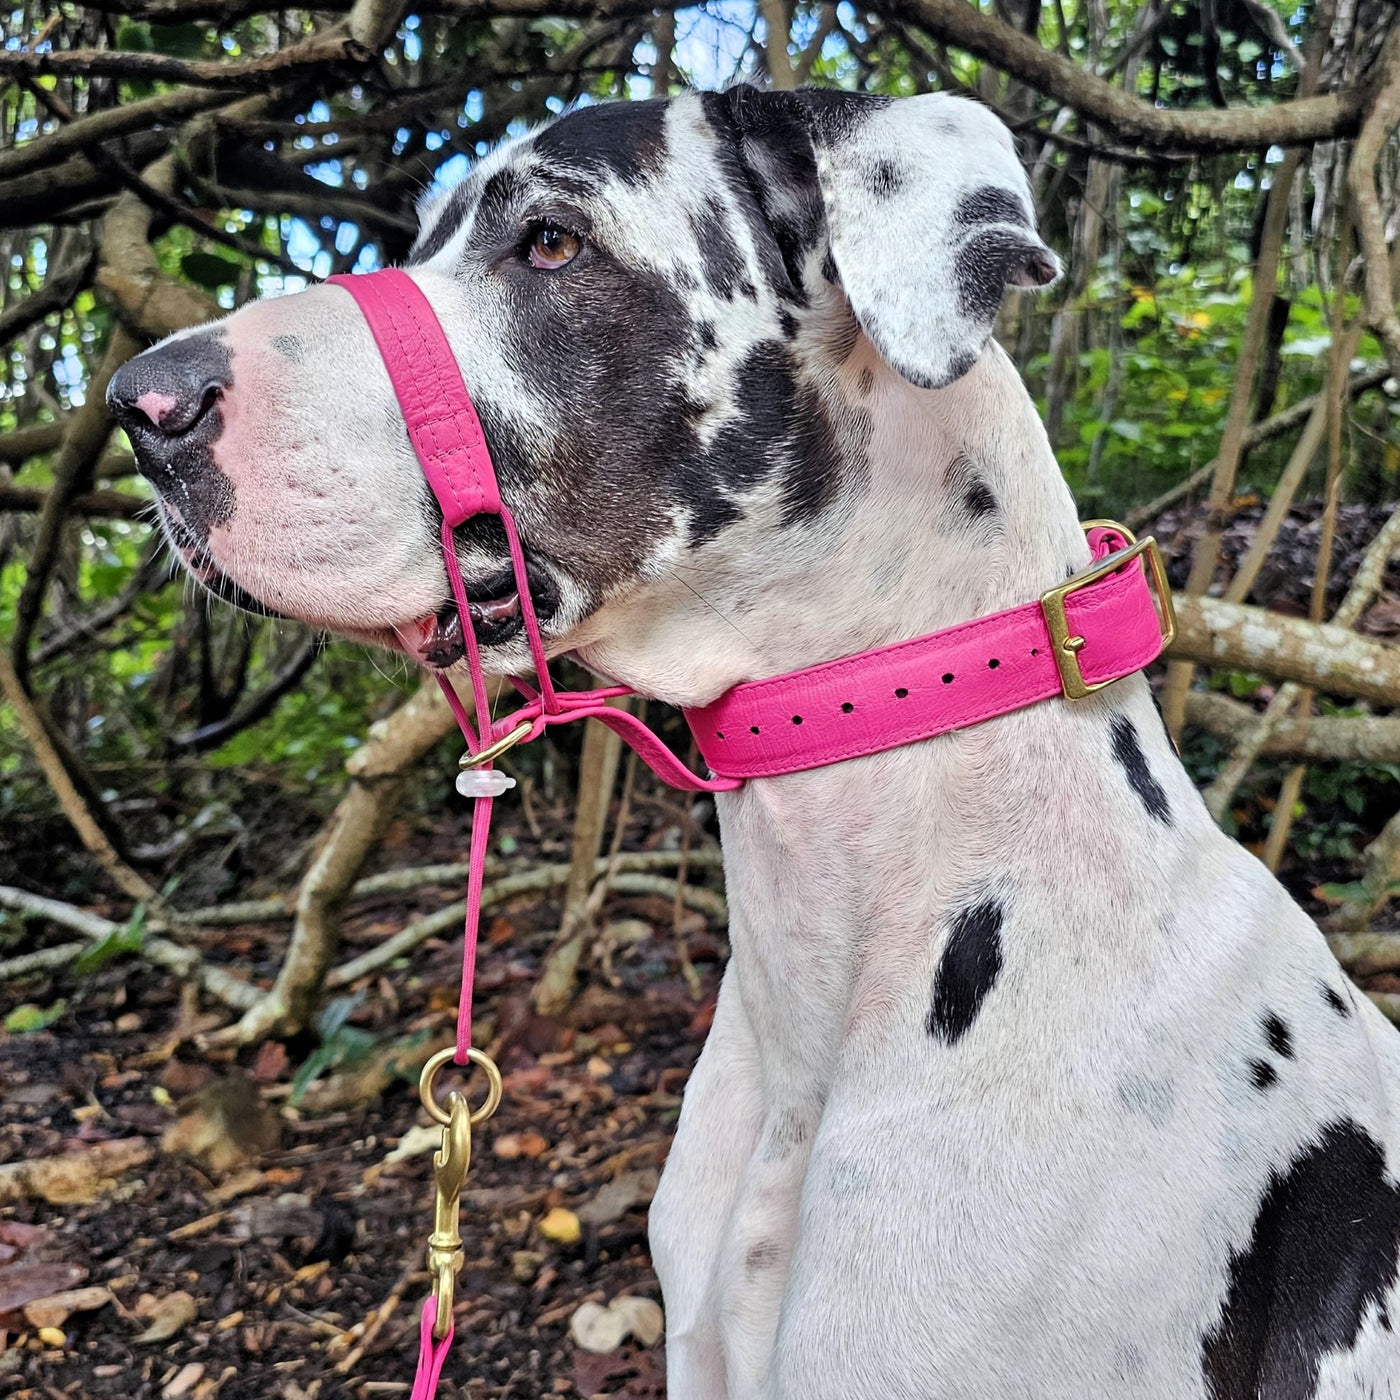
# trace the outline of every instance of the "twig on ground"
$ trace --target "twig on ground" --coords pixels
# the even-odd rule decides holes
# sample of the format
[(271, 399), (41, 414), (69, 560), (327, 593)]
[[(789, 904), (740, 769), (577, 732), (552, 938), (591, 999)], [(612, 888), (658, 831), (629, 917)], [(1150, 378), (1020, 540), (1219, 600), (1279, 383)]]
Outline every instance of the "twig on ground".
[[(197, 952), (162, 937), (148, 935), (142, 942), (140, 955), (188, 980), (196, 981), (205, 991), (234, 1010), (243, 1011), (255, 1004), (265, 995), (263, 990), (234, 976), (221, 968), (205, 963)], [(65, 903), (7, 886), (0, 886), (0, 905), (32, 917), (42, 918), (81, 933), (91, 941), (98, 942), (121, 932), (123, 926), (101, 916)]]

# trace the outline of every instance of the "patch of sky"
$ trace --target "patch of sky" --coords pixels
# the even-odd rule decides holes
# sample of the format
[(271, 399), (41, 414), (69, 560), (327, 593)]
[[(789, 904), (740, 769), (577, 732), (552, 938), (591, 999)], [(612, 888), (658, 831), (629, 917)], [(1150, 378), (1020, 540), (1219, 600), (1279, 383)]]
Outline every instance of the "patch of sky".
[(328, 161), (311, 163), (305, 166), (305, 172), (325, 185), (333, 187), (339, 187), (343, 185), (343, 169), (341, 161), (333, 159)]
[(85, 401), (84, 386), (86, 381), (84, 367), (73, 345), (64, 345), (62, 357), (54, 362), (52, 371), (54, 379), (65, 389), (68, 400), (73, 407), (81, 407)]
[(674, 62), (694, 87), (707, 90), (721, 89), (745, 74), (752, 64), (751, 37), (755, 22), (755, 5), (748, 0), (714, 0), (704, 9), (689, 9), (676, 12), (676, 43), (673, 53)]

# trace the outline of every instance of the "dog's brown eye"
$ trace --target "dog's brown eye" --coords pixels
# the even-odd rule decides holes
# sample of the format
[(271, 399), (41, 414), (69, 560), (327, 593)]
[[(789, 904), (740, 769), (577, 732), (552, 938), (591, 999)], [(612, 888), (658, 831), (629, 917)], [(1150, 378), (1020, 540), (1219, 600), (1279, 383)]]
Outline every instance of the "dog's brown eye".
[(575, 258), (581, 249), (582, 241), (579, 236), (557, 225), (543, 224), (535, 232), (528, 249), (528, 259), (533, 267), (544, 270), (554, 270), (565, 266)]

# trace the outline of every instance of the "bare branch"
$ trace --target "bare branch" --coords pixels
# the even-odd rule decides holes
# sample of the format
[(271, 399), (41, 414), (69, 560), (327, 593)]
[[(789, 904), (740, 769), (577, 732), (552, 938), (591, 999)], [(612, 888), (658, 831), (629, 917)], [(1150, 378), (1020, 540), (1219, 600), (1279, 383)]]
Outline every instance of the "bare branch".
[(1154, 148), (1206, 151), (1249, 149), (1271, 145), (1296, 146), (1356, 133), (1369, 95), (1364, 89), (1304, 98), (1269, 106), (1228, 108), (1224, 110), (1174, 110), (1152, 105), (1075, 66), (1072, 62), (963, 0), (892, 0), (879, 11), (919, 27), (939, 39), (984, 60), (1111, 131), (1118, 140)]
[(1353, 147), (1348, 168), (1348, 182), (1353, 202), (1353, 216), (1365, 261), (1365, 302), (1368, 321), (1384, 345), (1394, 373), (1400, 374), (1400, 319), (1397, 315), (1387, 248), (1385, 223), (1376, 188), (1376, 167), (1383, 147), (1400, 120), (1400, 26), (1396, 27), (1388, 38), (1380, 60), (1378, 86), (1365, 121)]
[[(121, 519), (136, 519), (151, 514), (151, 500), (113, 489), (79, 494), (67, 502), (67, 508), (70, 512), (86, 516)], [(46, 489), (0, 484), (0, 512), (42, 512), (47, 507), (51, 493)]]
[(0, 154), (0, 179), (6, 179), (34, 169), (48, 167), (77, 152), (89, 152), (94, 145), (128, 134), (178, 122), (201, 111), (227, 104), (229, 96), (197, 88), (180, 88), (136, 102), (126, 103), (73, 121), (50, 134), (38, 137)]

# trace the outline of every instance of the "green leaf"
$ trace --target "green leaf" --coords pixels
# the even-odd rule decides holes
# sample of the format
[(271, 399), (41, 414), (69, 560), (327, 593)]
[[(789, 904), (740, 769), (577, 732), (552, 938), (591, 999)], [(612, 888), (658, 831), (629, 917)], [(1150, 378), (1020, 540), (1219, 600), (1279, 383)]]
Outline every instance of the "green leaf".
[(126, 925), (116, 929), (82, 953), (74, 960), (73, 969), (78, 976), (91, 975), (113, 959), (140, 951), (143, 945), (145, 932), (145, 913), (143, 907), (138, 906)]
[(5, 1018), (4, 1027), (7, 1032), (19, 1034), (36, 1032), (45, 1029), (59, 1018), (66, 1011), (67, 1004), (65, 1000), (61, 999), (46, 1008), (27, 1003), (14, 1008)]

